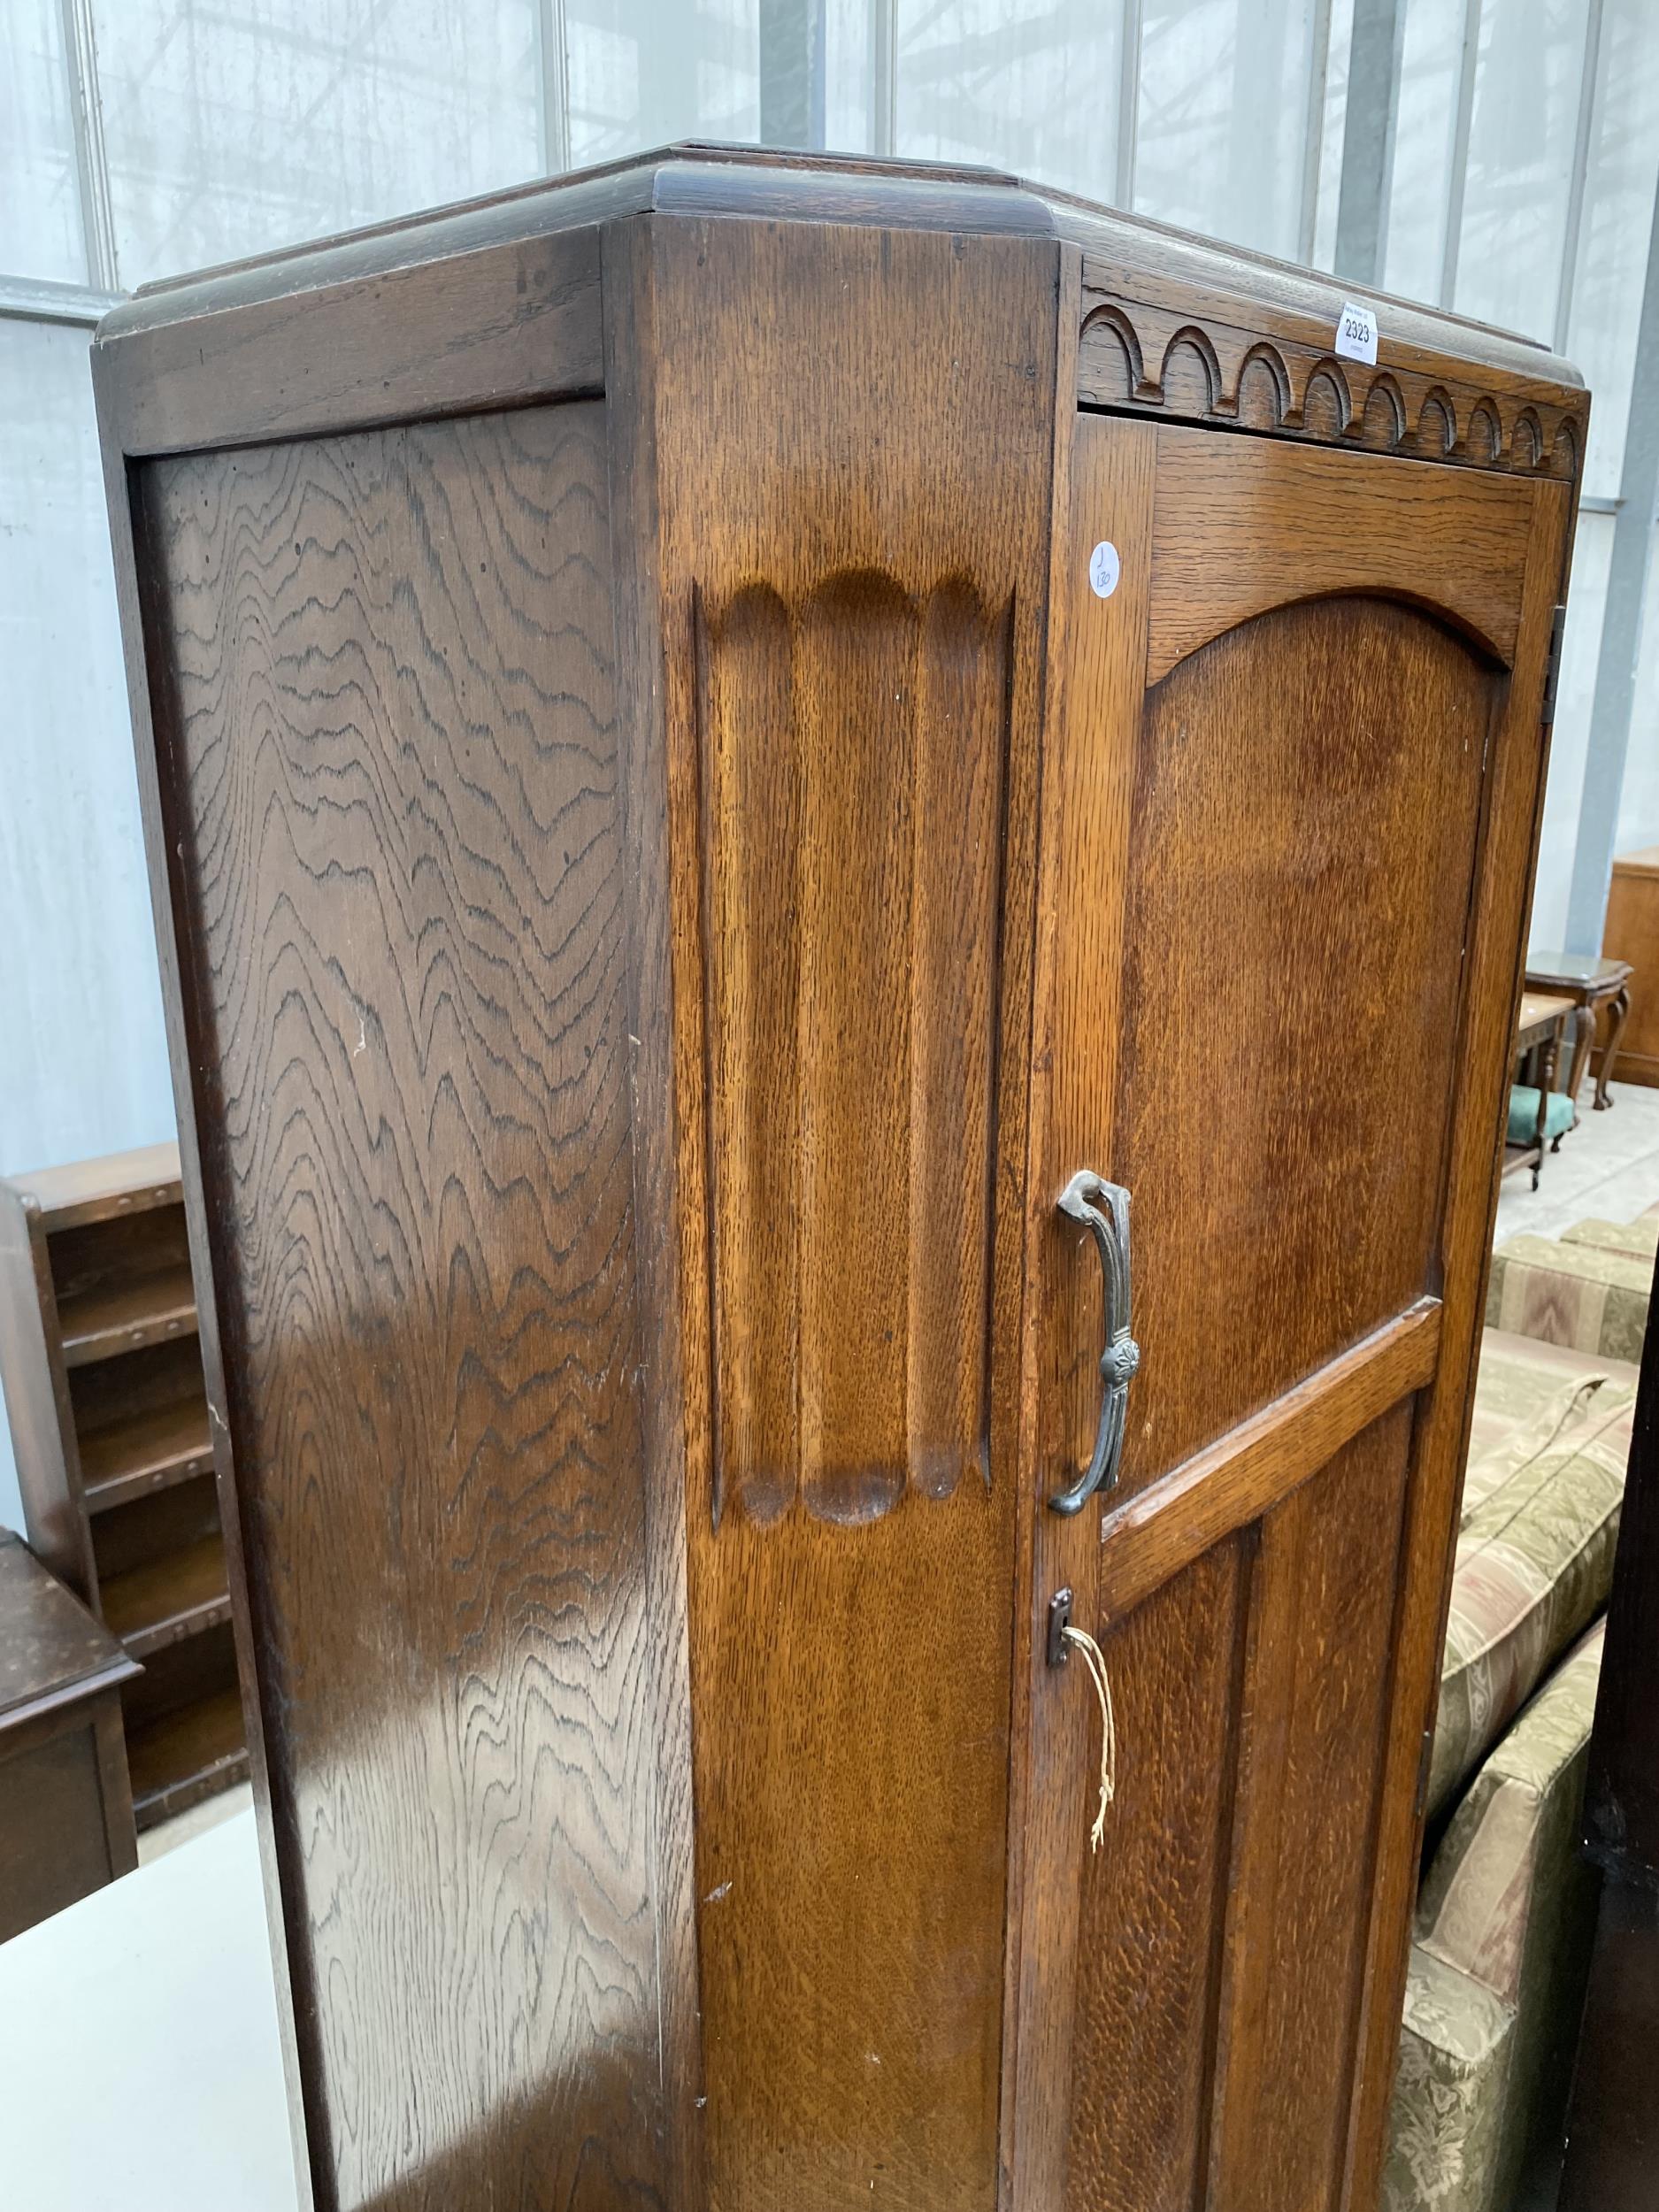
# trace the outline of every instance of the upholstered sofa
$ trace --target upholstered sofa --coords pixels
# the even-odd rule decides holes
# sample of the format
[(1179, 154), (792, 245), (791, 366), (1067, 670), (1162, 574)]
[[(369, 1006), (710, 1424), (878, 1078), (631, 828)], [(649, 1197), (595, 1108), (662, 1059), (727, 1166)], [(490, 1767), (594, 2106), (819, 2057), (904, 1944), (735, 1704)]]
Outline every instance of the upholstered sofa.
[(1587, 1958), (1593, 1892), (1576, 1847), (1585, 1771), (1640, 1348), (1659, 1237), (1659, 1210), (1632, 1225), (1586, 1221), (1560, 1240), (1517, 1236), (1495, 1252), (1472, 1425), (1429, 1789), (1429, 1840), (1418, 1901), (1382, 2204), (1390, 2212), (1514, 2212), (1521, 2189), (1559, 2135)]

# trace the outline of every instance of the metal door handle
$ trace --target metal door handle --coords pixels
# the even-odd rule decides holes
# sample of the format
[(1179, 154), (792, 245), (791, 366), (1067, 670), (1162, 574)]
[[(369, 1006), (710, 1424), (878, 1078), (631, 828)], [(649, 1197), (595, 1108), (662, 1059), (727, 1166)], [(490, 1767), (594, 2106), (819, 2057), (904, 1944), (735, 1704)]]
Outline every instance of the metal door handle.
[(1060, 1211), (1088, 1227), (1100, 1256), (1103, 1283), (1105, 1345), (1099, 1363), (1104, 1387), (1094, 1452), (1087, 1469), (1071, 1483), (1051, 1494), (1049, 1508), (1063, 1515), (1075, 1515), (1093, 1494), (1115, 1485), (1125, 1432), (1127, 1390), (1140, 1363), (1140, 1349), (1131, 1333), (1130, 1195), (1127, 1190), (1086, 1169), (1073, 1175), (1056, 1202)]

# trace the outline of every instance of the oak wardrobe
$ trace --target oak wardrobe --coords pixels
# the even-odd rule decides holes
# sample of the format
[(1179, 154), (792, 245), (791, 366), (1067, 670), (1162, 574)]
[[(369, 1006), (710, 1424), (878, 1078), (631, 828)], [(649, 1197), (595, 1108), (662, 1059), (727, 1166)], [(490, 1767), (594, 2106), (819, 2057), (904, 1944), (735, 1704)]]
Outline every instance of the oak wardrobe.
[[(210, 1396), (302, 2164), (316, 2206), (365, 2212), (1364, 2212), (1372, 2204), (1396, 2043), (1436, 1669), (1586, 401), (1572, 371), (1528, 343), (975, 172), (689, 147), (143, 293), (104, 323), (95, 351)], [(1099, 1640), (1116, 1708), (1117, 1789), (1095, 1852), (1101, 1711), (1067, 1623)]]

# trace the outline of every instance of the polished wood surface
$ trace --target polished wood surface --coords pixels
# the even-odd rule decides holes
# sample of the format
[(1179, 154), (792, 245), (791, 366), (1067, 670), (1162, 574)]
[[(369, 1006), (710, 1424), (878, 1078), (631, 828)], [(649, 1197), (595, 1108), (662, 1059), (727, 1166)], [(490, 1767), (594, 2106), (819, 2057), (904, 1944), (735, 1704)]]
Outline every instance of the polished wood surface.
[(1514, 662), (1492, 717), (1471, 910), (1463, 926), (1464, 964), (1446, 1145), (1444, 1208), (1431, 1263), (1444, 1305), (1440, 1365), (1417, 1402), (1412, 1476), (1405, 1503), (1386, 1734), (1342, 2197), (1350, 2212), (1371, 2204), (1379, 2185), (1422, 1841), (1424, 1750), (1436, 1709), (1456, 1518), (1479, 1350), (1509, 1080), (1510, 1023), (1519, 986), (1523, 935), (1538, 847), (1548, 737), (1539, 723), (1559, 595), (1564, 589), (1573, 514), (1569, 495), (1541, 485), (1535, 493)]
[(1516, 1076), (1534, 1085), (1539, 1094), (1535, 1131), (1527, 1141), (1505, 1141), (1502, 1173), (1531, 1171), (1532, 1189), (1537, 1190), (1548, 1144), (1547, 1122), (1549, 1097), (1556, 1088), (1561, 1050), (1567, 1020), (1575, 1011), (1575, 1002), (1570, 997), (1528, 991), (1523, 993), (1517, 1010), (1515, 1039)]
[[(1540, 697), (1586, 405), (1571, 372), (1520, 342), (1390, 308), (1378, 378), (1316, 373), (1333, 287), (977, 173), (683, 150), (638, 165), (251, 265), (122, 307), (95, 348), (191, 1231), (237, 1636), (257, 1684), (254, 1764), (304, 2170), (316, 2205), (777, 2212), (1247, 2203), (1263, 2212), (1373, 2203), (1419, 1834), (1415, 1785), (1435, 1673), (1541, 770)], [(1048, 1509), (1088, 1452), (1099, 1404), (1100, 1275), (1054, 1195), (1084, 1165), (1132, 1187), (1138, 1374), (1118, 1492), (1070, 1520)], [(1105, 1642), (1122, 1715), (1121, 1788), (1098, 1860), (1087, 1847), (1098, 1727), (1081, 1670), (1046, 1664), (1048, 1601), (1062, 1584)], [(1354, 1085), (1355, 1040), (1414, 1073), (1409, 1116)], [(1123, 557), (1108, 598), (1087, 578), (1102, 538)], [(311, 311), (330, 338), (326, 380), (307, 381)]]
[[(1078, 1730), (1031, 1726), (1021, 2035), (1043, 2059), (1016, 2080), (1024, 2200), (1164, 2204), (1371, 2202), (1399, 2017), (1405, 1869), (1415, 1861), (1417, 1769), (1440, 1613), (1503, 1061), (1488, 1019), (1478, 1084), (1463, 1073), (1478, 992), (1512, 1004), (1519, 908), (1471, 941), (1489, 883), (1494, 826), (1482, 783), (1494, 731), (1524, 778), (1535, 753), (1498, 641), (1538, 680), (1565, 511), (1511, 484), (1485, 481), (1471, 521), (1497, 586), (1488, 615), (1422, 604), (1422, 533), (1394, 532), (1393, 483), (1432, 471), (1346, 454), (1313, 488), (1314, 454), (1159, 428), (1148, 472), (1124, 451), (1144, 430), (1084, 420), (1073, 442), (1066, 721), (1079, 799), (1057, 833), (1086, 852), (1089, 807), (1131, 786), (1121, 924), (1082, 864), (1056, 936), (1079, 940), (1079, 993), (1121, 941), (1121, 979), (1099, 1038), (1066, 1010), (1087, 1080), (1050, 1138), (1048, 1191), (1085, 1160), (1133, 1191), (1135, 1377), (1118, 1490), (1085, 1535), (1040, 1532), (1033, 1599), (1070, 1584), (1079, 1620), (1103, 1633), (1118, 1704), (1119, 1793), (1098, 1860), (1082, 1857), (1090, 1714), (1084, 1684), (1071, 1680)], [(1044, 1226), (1039, 1310), (1057, 1337), (1048, 1403), (1064, 1465), (1087, 1453), (1095, 1398), (1087, 1310), (1067, 1311), (1094, 1263), (1074, 1229)], [(1400, 1035), (1439, 1118), (1402, 1133), (1329, 1054), (1327, 1019), (1386, 1053)], [(1101, 538), (1152, 549), (1143, 595), (1088, 591), (1087, 549)], [(1335, 542), (1340, 518), (1378, 566), (1350, 577)], [(1345, 596), (1309, 597), (1321, 572), (1351, 588)], [(1186, 1703), (1200, 1651), (1204, 1703)], [(1208, 552), (1199, 513), (1224, 518)], [(1148, 1777), (1133, 1779), (1138, 1717)], [(1160, 1716), (1183, 1685), (1167, 1746)], [(1225, 518), (1250, 514), (1254, 545)]]
[(1136, 252), (1098, 219), (1077, 226), (1085, 241), (1077, 382), (1081, 403), (1323, 444), (1360, 448), (1474, 470), (1572, 480), (1578, 472), (1586, 428), (1584, 399), (1522, 357), (1480, 366), (1473, 357), (1448, 362), (1440, 333), (1425, 345), (1416, 311), (1397, 300), (1379, 303), (1379, 330), (1387, 334), (1378, 363), (1363, 364), (1333, 354), (1338, 297), (1320, 298), (1314, 272), (1276, 268), (1242, 317), (1227, 296), (1234, 280), (1224, 267), (1204, 279), (1172, 236), (1160, 257), (1144, 233)]
[[(263, 449), (238, 460), (157, 463), (143, 484), (145, 528), (169, 596), (167, 711), (194, 999), (224, 1108), (208, 1122), (219, 1316), (265, 1735), (296, 1901), (288, 1948), (311, 2087), (311, 2155), (339, 2203), (369, 2204), (444, 2152), (460, 2114), (494, 2114), (470, 2186), (520, 2203), (575, 2203), (595, 2161), (618, 2191), (655, 2192), (659, 2151), (632, 2055), (655, 2037), (639, 1464), (618, 796), (603, 411), (590, 404)], [(269, 627), (234, 618), (254, 599), (271, 608)], [(423, 2091), (411, 2096), (407, 2053), (419, 2047)]]
[[(818, 230), (795, 237), (711, 223), (665, 241), (652, 272), (656, 311), (682, 334), (657, 379), (661, 578), (690, 619), (670, 630), (670, 773), (701, 839), (680, 860), (675, 947), (686, 1278), (710, 1288), (687, 1304), (687, 1554), (704, 2112), (712, 2202), (786, 2208), (799, 2186), (793, 2145), (815, 2143), (813, 2193), (825, 2206), (864, 2202), (878, 2167), (901, 2195), (982, 2200), (995, 2186), (1006, 1844), (1015, 1328), (1021, 1214), (1039, 657), (1055, 364), (1039, 245)], [(950, 428), (964, 409), (997, 440), (995, 479)], [(783, 437), (788, 469), (756, 472), (752, 442)], [(718, 375), (728, 403), (717, 442), (701, 396)], [(803, 343), (834, 403), (796, 381)], [(803, 534), (795, 483), (825, 487)]]
[(155, 1820), (172, 1818), (247, 1776), (248, 1765), (241, 1698), (233, 1678), (230, 1686), (192, 1697), (152, 1717), (129, 1723), (126, 1735), (134, 1794), (150, 1809)]
[(1516, 1038), (1517, 1050), (1523, 1053), (1553, 1037), (1559, 1037), (1561, 1026), (1575, 1005), (1572, 998), (1528, 989), (1523, 993), (1517, 1011)]
[[(196, 320), (161, 324), (154, 334), (150, 375), (127, 398), (120, 427), (127, 450), (157, 452), (227, 445), (249, 437), (298, 436), (434, 412), (488, 408), (502, 399), (600, 391), (603, 386), (597, 307), (599, 260), (596, 234), (590, 230), (516, 241), (450, 262), (435, 286), (426, 268), (342, 270), (336, 281), (308, 288), (302, 312), (289, 297), (215, 304), (210, 349)], [(410, 334), (393, 376), (379, 366), (388, 324)]]
[[(1454, 531), (1461, 546), (1458, 564), (1424, 591), (1421, 603), (1505, 663), (1513, 657), (1532, 491), (1511, 479), (1466, 479), (1433, 465), (1409, 464), (1390, 471), (1388, 495), (1367, 501), (1375, 519), (1363, 534), (1353, 528), (1354, 506), (1376, 482), (1371, 458), (1245, 440), (1230, 448), (1226, 471), (1216, 468), (1212, 437), (1194, 430), (1171, 429), (1160, 437), (1159, 493), (1151, 551), (1156, 578), (1148, 636), (1147, 683), (1154, 686), (1197, 649), (1261, 615), (1311, 597), (1384, 591), (1394, 606), (1417, 595), (1403, 588), (1425, 544)], [(1325, 649), (1366, 652), (1356, 610), (1345, 617), (1350, 634)], [(1460, 727), (1456, 746), (1447, 746), (1446, 768), (1466, 776), (1466, 730)], [(1358, 727), (1349, 725), (1346, 742), (1363, 743)], [(1332, 743), (1343, 744), (1345, 733), (1333, 719)]]
[(128, 1423), (83, 1433), (81, 1454), (83, 1496), (89, 1510), (101, 1510), (213, 1470), (206, 1404), (188, 1400), (165, 1402), (154, 1409), (138, 1412)]
[(1224, 1440), (1200, 1451), (1123, 1503), (1107, 1508), (1099, 1532), (1102, 1548), (1096, 1598), (1101, 1617), (1108, 1623), (1125, 1618), (1161, 1586), (1216, 1543), (1259, 1520), (1263, 1511), (1329, 1463), (1338, 1452), (1386, 1410), (1432, 1379), (1439, 1362), (1441, 1314), (1438, 1302), (1426, 1299), (1348, 1348), (1237, 1425)]
[(134, 1867), (137, 1858), (132, 1793), (122, 1742), (120, 1691), (139, 1671), (118, 1641), (35, 1559), (16, 1534), (0, 1530), (0, 1941), (4, 1941)]
[[(129, 369), (110, 389), (111, 429), (129, 454), (255, 440), (307, 405), (306, 384), (326, 376), (334, 427), (354, 427), (400, 411), (457, 412), (501, 396), (505, 366), (526, 377), (525, 335), (547, 293), (562, 315), (543, 315), (526, 380), (541, 395), (588, 390), (596, 333), (591, 293), (565, 278), (580, 268), (592, 227), (613, 234), (633, 217), (712, 218), (1046, 238), (1065, 247), (1072, 304), (1066, 388), (1082, 406), (1131, 407), (1216, 425), (1417, 454), (1445, 465), (1573, 478), (1583, 448), (1588, 402), (1575, 372), (1534, 341), (1378, 294), (1382, 347), (1375, 367), (1337, 360), (1331, 350), (1346, 289), (1340, 279), (1126, 217), (989, 168), (687, 143), (649, 155), (141, 289), (103, 326), (102, 342), (121, 343)], [(342, 350), (358, 365), (356, 382), (333, 375), (332, 361)], [(299, 335), (313, 316), (330, 341), (325, 353)], [(434, 325), (451, 340), (449, 368), (426, 333)], [(235, 358), (237, 376), (214, 379), (213, 358)], [(379, 357), (365, 350), (364, 329), (379, 331)]]
[(1603, 956), (1632, 964), (1628, 1010), (1617, 1037), (1609, 1036), (1603, 1070), (1609, 1077), (1649, 1087), (1659, 1085), (1659, 845), (1617, 856), (1613, 864), (1602, 946)]
[[(1425, 1097), (1445, 1100), (1449, 1089), (1485, 736), (1497, 687), (1492, 669), (1446, 629), (1390, 601), (1347, 596), (1276, 608), (1202, 648), (1149, 693), (1138, 758), (1115, 1179), (1158, 1194), (1136, 1224), (1136, 1333), (1145, 1358), (1120, 1485), (1125, 1494), (1159, 1476), (1409, 1305), (1426, 1289), (1441, 1207), (1442, 1119), (1405, 1116), (1381, 1142), (1375, 1095), (1327, 1050), (1330, 1032), (1371, 1035), (1384, 1007)], [(1242, 449), (1251, 473), (1282, 449), (1223, 444), (1198, 431), (1159, 431), (1159, 503), (1165, 443), (1225, 478)], [(1349, 489), (1350, 517), (1368, 497), (1386, 510), (1393, 494), (1379, 479), (1423, 466), (1339, 457), (1370, 480)], [(1260, 510), (1262, 538), (1298, 537), (1304, 526), (1293, 474), (1284, 504)], [(1183, 558), (1168, 588), (1185, 588), (1192, 563)], [(1512, 523), (1524, 553), (1528, 512)]]
[(54, 1232), (180, 1202), (181, 1195), (177, 1143), (166, 1142), (85, 1161), (64, 1164), (16, 1175), (8, 1179), (24, 1202), (38, 1211)]

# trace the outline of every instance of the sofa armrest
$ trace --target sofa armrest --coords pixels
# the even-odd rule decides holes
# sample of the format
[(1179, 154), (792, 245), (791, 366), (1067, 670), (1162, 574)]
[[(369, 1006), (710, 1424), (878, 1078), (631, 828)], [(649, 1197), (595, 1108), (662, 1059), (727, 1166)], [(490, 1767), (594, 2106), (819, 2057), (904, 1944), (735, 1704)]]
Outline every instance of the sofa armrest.
[(1379, 2212), (1494, 2212), (1502, 2154), (1506, 2086), (1514, 2048), (1516, 2010), (1472, 1976), (1413, 1945)]
[(1486, 1327), (1540, 1339), (1606, 1358), (1639, 1362), (1646, 1326), (1652, 1279), (1651, 1263), (1630, 1255), (1522, 1233), (1506, 1240), (1494, 1253), (1486, 1317)]

